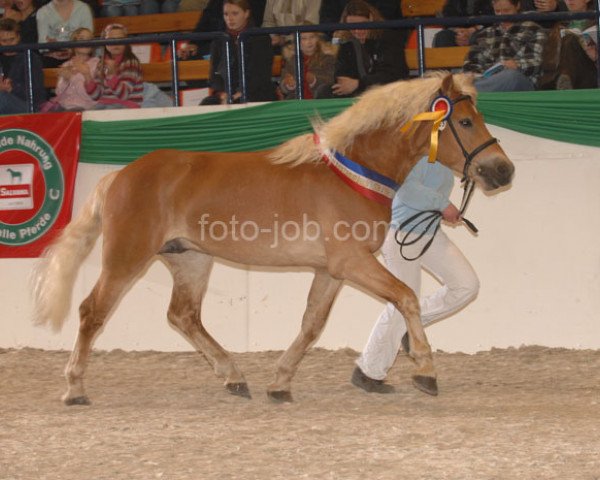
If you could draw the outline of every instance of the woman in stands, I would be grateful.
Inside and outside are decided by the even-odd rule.
[[[85,3],[80,0],[51,0],[51,2],[40,8],[36,14],[38,37],[40,43],[63,41],[68,41],[75,30],[79,28],[86,28],[93,31],[93,16],[91,8]],[[57,67],[65,61],[69,59],[70,53],[67,49],[64,50],[50,50],[43,54],[44,67]]]
[[[15,0],[15,5],[19,11],[21,16],[20,22],[21,32],[21,42],[26,44],[31,43],[38,43],[37,18],[36,20],[37,6],[34,0]]]
[[[273,55],[271,48],[271,41],[269,35],[253,35],[245,40],[244,56],[245,63],[247,94],[246,100],[250,102],[272,101],[276,99],[274,86],[271,79]],[[248,28],[254,25],[248,0],[225,0],[223,4],[223,15],[227,32],[233,40],[231,70],[231,89],[233,102],[239,102],[242,94],[239,72],[239,35]],[[223,104],[227,102],[226,86],[227,70],[225,48],[227,43],[221,39],[211,41],[211,71],[209,83],[209,87],[211,94],[202,101],[201,105],[208,105]]]
[[[303,56],[303,81],[302,92],[305,99],[319,98],[324,90],[331,87],[334,81],[335,56],[331,52],[331,46],[324,42],[322,36],[319,32],[302,32],[301,37],[301,49]],[[284,99],[296,99],[296,58],[294,52],[293,44],[285,46],[283,51],[284,63],[281,75],[280,89]]]
[[[93,100],[98,101],[94,109],[135,108],[140,108],[143,101],[143,82],[141,66],[139,60],[132,51],[130,45],[107,45],[97,67],[92,75],[90,71],[83,73],[86,79],[85,86],[87,92]],[[127,30],[122,24],[111,24],[106,26],[102,34],[103,39],[121,39],[127,37]]]
[[[371,86],[385,84],[408,77],[408,69],[405,58],[404,49],[406,40],[404,31],[394,30],[355,29],[342,33],[342,42],[338,52],[335,73],[335,82],[331,89],[333,96],[342,97],[356,96]],[[341,20],[342,23],[361,23],[384,20],[376,8],[363,0],[351,0],[344,9]]]
[[[93,55],[93,47],[78,47],[73,49],[72,57],[60,67],[58,80],[55,92],[56,96],[52,98],[42,106],[42,111],[79,111],[92,109],[96,106],[96,101],[90,97],[85,87],[86,75],[91,78],[91,73],[97,69],[100,59]],[[71,38],[72,41],[84,41],[93,39],[93,34],[91,30],[84,28],[80,28],[74,32]]]
[[[474,81],[478,91],[488,92],[495,91],[530,91],[536,88],[542,73],[542,58],[547,35],[544,29],[536,23],[530,21],[518,22],[504,22],[484,28],[474,35],[473,44],[470,48],[467,59],[463,67],[464,71],[478,73],[482,76]],[[495,15],[514,15],[520,12],[520,0],[492,0]]]

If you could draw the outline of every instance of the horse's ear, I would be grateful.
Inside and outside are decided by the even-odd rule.
[[[449,74],[444,77],[442,81],[441,88],[442,93],[448,96],[454,89],[453,75],[449,73]]]

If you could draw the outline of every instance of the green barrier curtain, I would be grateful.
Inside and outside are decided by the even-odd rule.
[[[81,161],[89,163],[129,163],[145,153],[162,148],[203,151],[251,151],[274,147],[288,139],[310,131],[310,118],[317,116],[327,120],[352,104],[353,99],[336,99],[332,100],[312,100],[279,102],[222,112],[158,119],[101,122],[88,120],[83,123]],[[572,91],[526,92],[480,94],[478,108],[483,114],[487,123],[524,133],[559,141],[596,146],[600,146],[600,90],[576,90]]]

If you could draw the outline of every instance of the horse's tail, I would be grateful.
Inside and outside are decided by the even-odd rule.
[[[55,332],[61,329],[69,311],[73,286],[81,263],[88,256],[101,232],[101,216],[106,193],[118,172],[114,172],[102,178],[84,205],[77,218],[71,221],[56,240],[44,253],[32,271],[31,281],[33,292],[34,315],[33,322],[38,325],[50,325]]]

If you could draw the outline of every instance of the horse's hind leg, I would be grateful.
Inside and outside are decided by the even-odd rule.
[[[136,275],[131,273],[125,276],[118,275],[105,269],[90,294],[81,304],[79,308],[80,320],[80,326],[76,342],[65,370],[65,375],[68,387],[67,391],[62,398],[66,405],[84,405],[90,403],[84,391],[83,379],[93,342],[98,332],[105,322],[112,309]]]
[[[291,390],[291,380],[295,374],[299,363],[308,349],[319,337],[325,325],[332,304],[341,285],[341,280],[334,279],[325,269],[318,269],[315,274],[308,298],[307,305],[303,318],[300,332],[292,344],[279,359],[277,363],[276,379],[268,388],[267,394],[275,402],[287,402],[292,401]]]
[[[230,393],[244,397],[250,398],[250,394],[244,377],[227,351],[207,333],[201,322],[201,306],[213,261],[211,256],[188,250],[182,253],[170,253],[162,255],[172,274],[174,281],[172,296],[168,312],[169,323],[178,331],[194,346],[196,350],[204,355],[213,367],[217,376],[225,378],[225,386]]]

